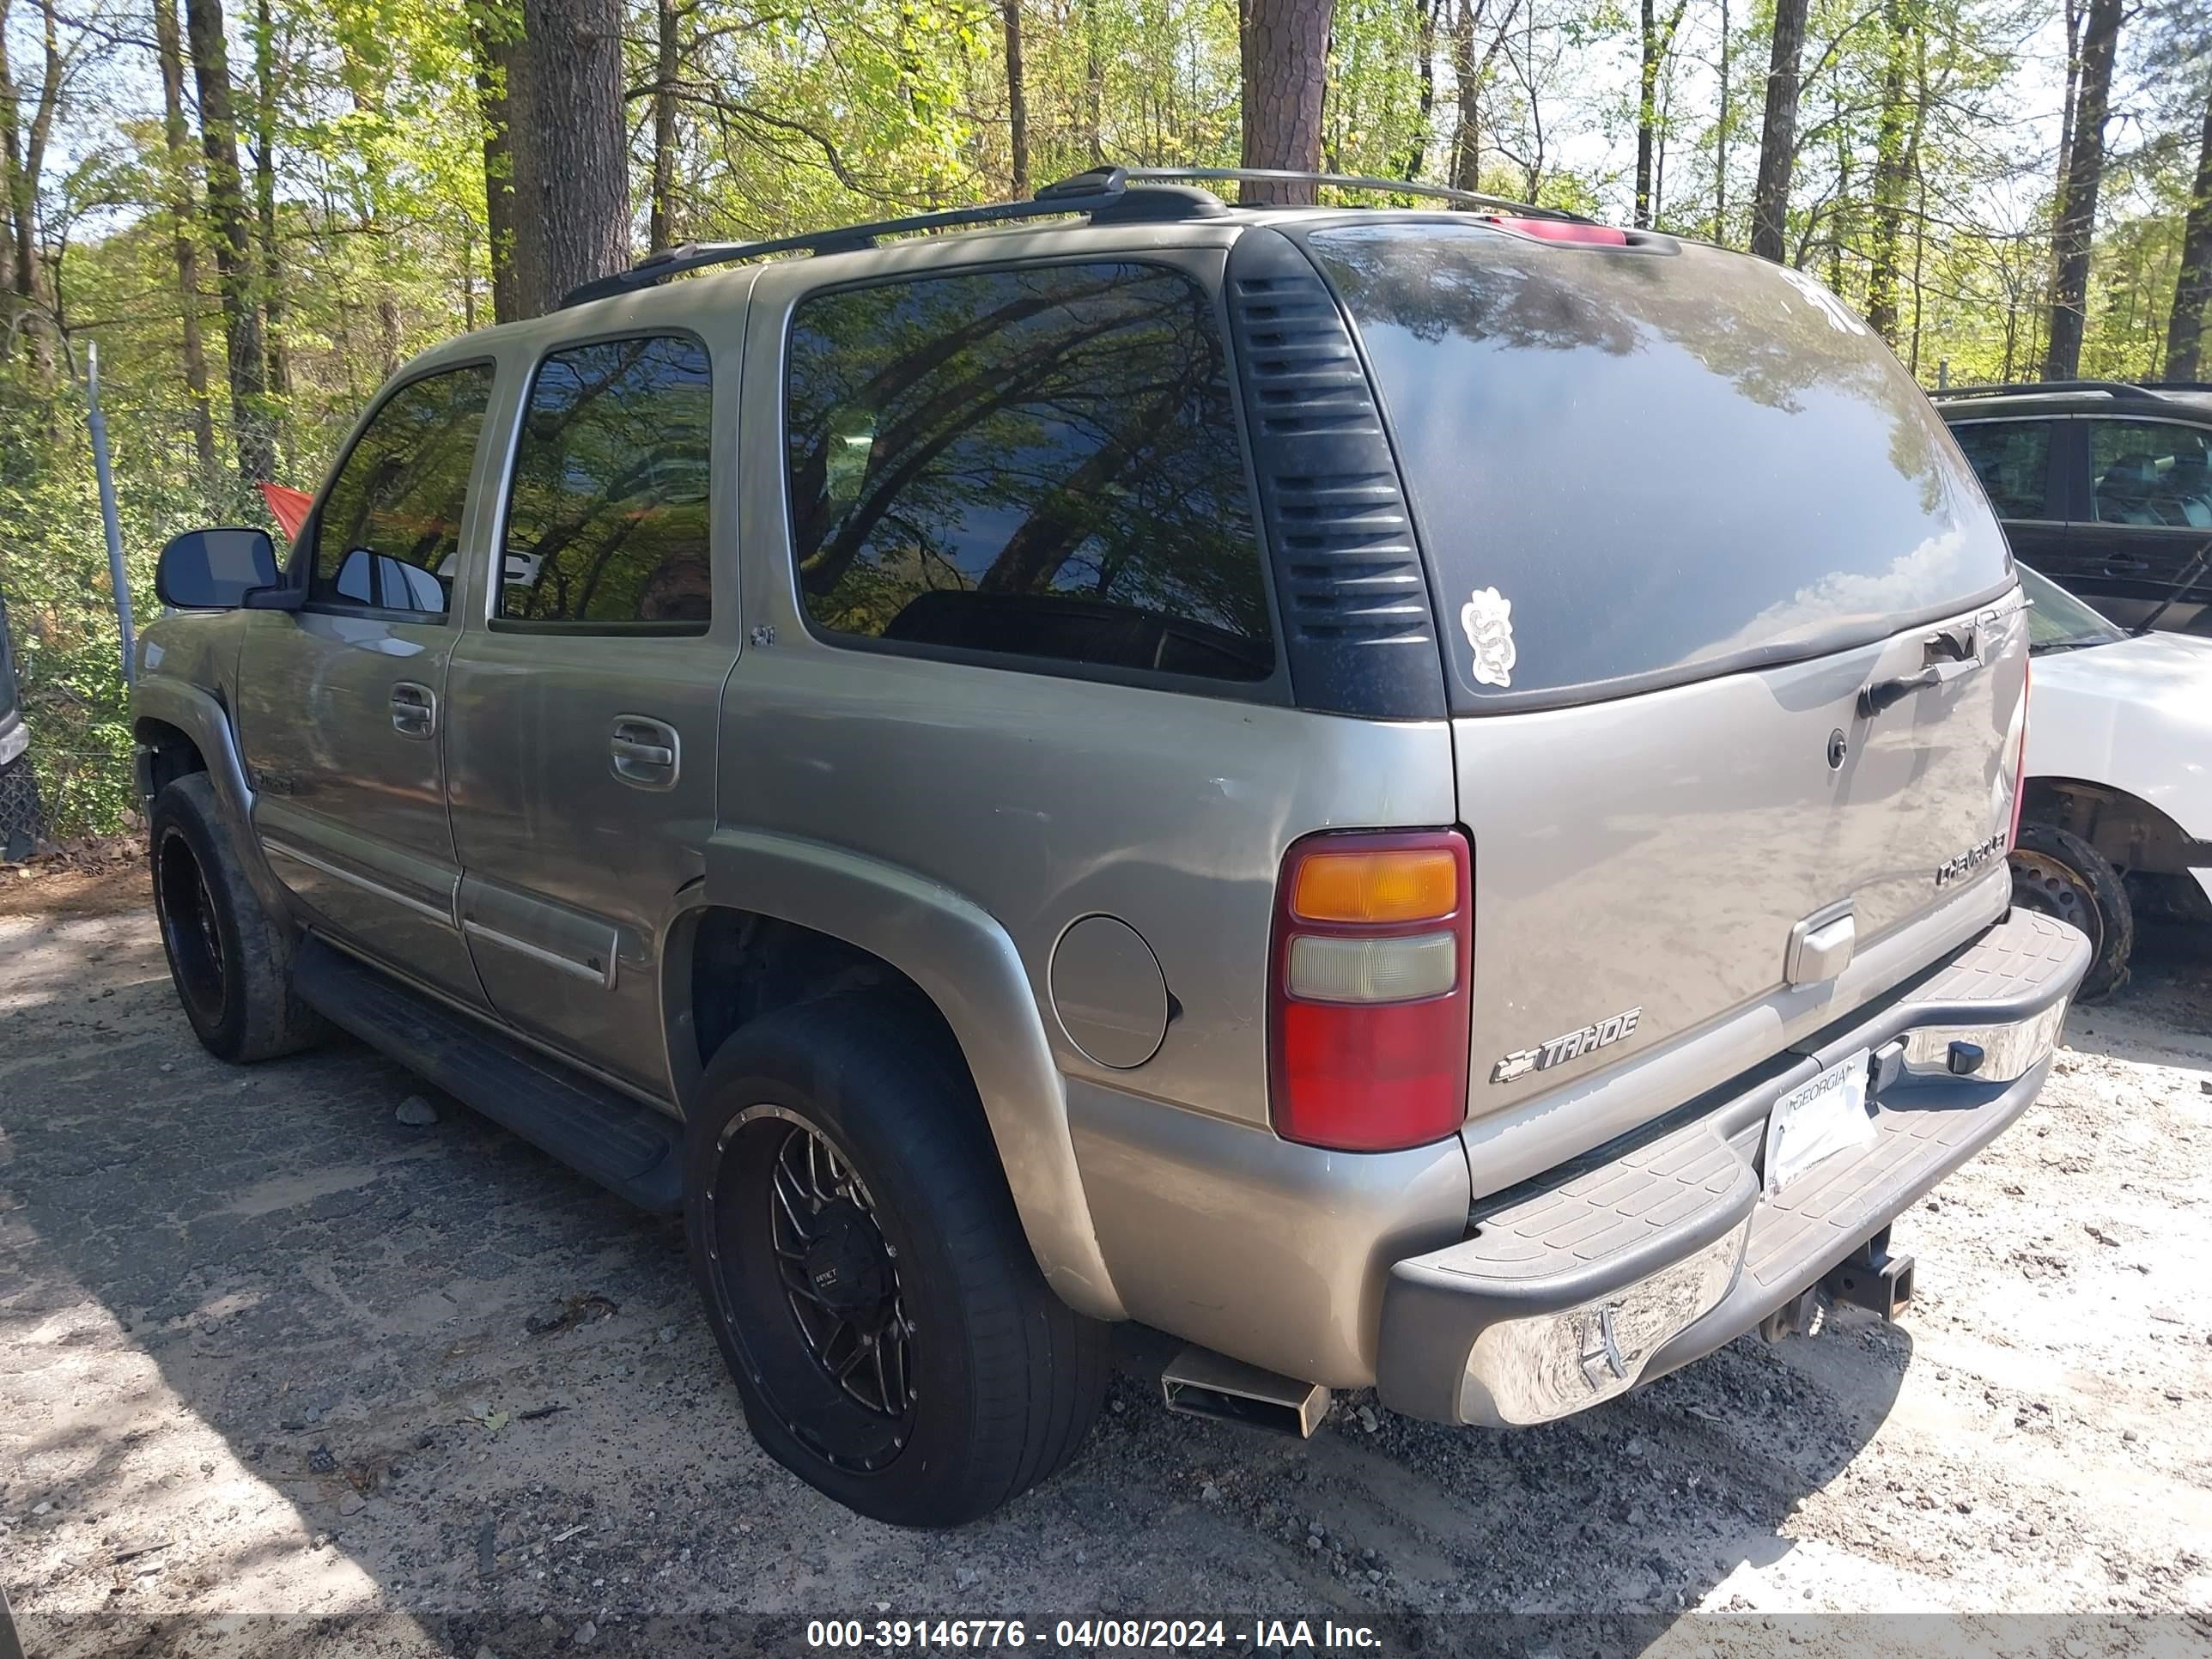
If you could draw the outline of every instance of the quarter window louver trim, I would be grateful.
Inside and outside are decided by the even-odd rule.
[[[1273,230],[1250,230],[1233,247],[1228,266],[1228,306],[1255,454],[1261,508],[1283,617],[1294,696],[1301,708],[1383,718],[1440,717],[1444,708],[1443,683],[1428,586],[1382,419],[1346,323],[1328,287],[1301,249]]]

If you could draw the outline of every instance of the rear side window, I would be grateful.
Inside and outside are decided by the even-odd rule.
[[[797,573],[808,617],[829,633],[900,644],[1229,680],[1264,680],[1273,670],[1272,632],[1222,342],[1207,296],[1182,273],[1139,264],[1096,264],[946,276],[813,295],[795,312],[789,357],[787,459]]]
[[[2093,517],[2102,523],[2184,529],[2212,528],[2212,432],[2170,422],[2100,420],[2089,423]]]
[[[1969,460],[2000,518],[2018,520],[2046,518],[2052,426],[2045,422],[1978,422],[1953,426],[1951,433]]]
[[[317,514],[310,601],[444,616],[455,580],[471,471],[489,400],[494,372],[487,364],[428,375],[400,388],[384,402],[348,453]]]
[[[1939,417],[1879,338],[1818,283],[1792,270],[1685,243],[1668,251],[1557,245],[1482,227],[1428,221],[1327,227],[1308,233],[1308,245],[1354,319],[1383,403],[1440,604],[1462,709],[1537,706],[1612,695],[1843,649],[2000,596],[2013,582],[2004,536]]]
[[[550,355],[538,368],[518,437],[496,615],[509,620],[605,625],[705,626],[710,613],[708,552],[711,376],[705,347],[688,337],[657,336],[599,343]]]

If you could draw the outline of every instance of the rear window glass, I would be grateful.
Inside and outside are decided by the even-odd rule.
[[[1872,639],[1996,592],[2010,579],[2005,541],[1971,473],[1924,398],[1871,331],[1814,283],[1779,268],[1687,246],[1672,255],[1551,246],[1482,228],[1429,222],[1332,227],[1310,233],[1308,244],[1356,320],[1387,411],[1438,594],[1462,706],[1542,700],[1613,682],[1656,684]]]
[[[892,644],[1226,680],[1265,680],[1273,670],[1272,629],[1221,337],[1209,300],[1188,277],[1162,267],[1117,262],[960,274],[821,294],[797,308],[789,356],[788,460],[795,559],[806,613],[823,629]]]

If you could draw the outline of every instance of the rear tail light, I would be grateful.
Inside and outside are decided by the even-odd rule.
[[[1456,830],[1322,835],[1296,842],[1285,856],[1279,885],[1269,994],[1271,1112],[1275,1130],[1286,1139],[1344,1151],[1395,1150],[1429,1143],[1455,1132],[1465,1117],[1469,1042],[1473,902],[1468,844]]]
[[[2025,757],[2032,679],[2032,662],[2024,660],[2022,692],[2017,716],[2018,737],[2013,777],[2012,815],[2007,846],[2008,852],[2017,847],[2025,792]]]
[[[1628,246],[1628,234],[1620,228],[1571,220],[1559,220],[1519,216],[1483,216],[1489,222],[1508,230],[1546,240],[1604,246]]]

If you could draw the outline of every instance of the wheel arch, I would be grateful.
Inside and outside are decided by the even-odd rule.
[[[2175,820],[2154,805],[2112,785],[2065,776],[2036,775],[2027,779],[2022,816],[2057,825],[2087,842],[2123,873],[2185,875],[2190,872],[2191,849],[2202,849],[2206,843],[2194,840]]]
[[[193,772],[205,772],[214,792],[218,817],[258,896],[273,916],[283,917],[290,912],[289,895],[268,868],[252,824],[253,799],[228,710],[216,696],[196,685],[167,676],[143,675],[132,690],[132,730],[137,746],[136,770],[137,789],[145,805],[171,779]]]
[[[693,997],[703,950],[710,956],[718,930],[765,922],[834,985],[838,973],[875,973],[879,982],[919,998],[956,1043],[974,1082],[1026,1237],[1048,1282],[1073,1308],[1097,1318],[1127,1318],[1097,1241],[1069,1131],[1065,1090],[1022,959],[1007,932],[980,906],[939,883],[850,850],[773,833],[719,830],[705,847],[705,872],[668,932],[662,970],[664,1014],[681,1098],[690,1098],[715,1037],[736,1028],[731,1012]],[[824,981],[799,975],[798,995]],[[795,998],[772,992],[769,1007]]]

